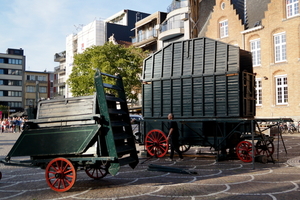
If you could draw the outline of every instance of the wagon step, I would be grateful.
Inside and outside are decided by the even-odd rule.
[[[136,152],[136,149],[134,147],[126,145],[122,146],[118,146],[116,147],[118,155],[122,155],[127,154],[132,152]]]
[[[125,122],[121,121],[112,121],[111,124],[112,127],[118,127],[125,126],[129,126],[129,124]]]
[[[110,108],[109,111],[110,114],[127,114],[127,112],[123,110],[118,109],[114,109]]]
[[[129,134],[125,132],[121,132],[119,133],[114,133],[114,139],[117,140],[122,140],[132,138],[132,135]]]
[[[105,83],[103,83],[103,85],[105,88],[117,90],[121,91],[122,89],[119,87],[118,86]]]
[[[112,96],[108,96],[107,94],[106,99],[107,101],[118,102],[124,102],[124,100],[120,98]]]

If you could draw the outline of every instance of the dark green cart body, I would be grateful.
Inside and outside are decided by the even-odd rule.
[[[73,163],[75,167],[96,166],[105,163],[109,173],[114,175],[119,171],[120,166],[128,164],[133,168],[139,163],[138,159],[134,136],[133,137],[123,84],[121,76],[114,76],[102,73],[98,71],[95,76],[96,94],[91,96],[69,98],[41,101],[38,106],[36,119],[28,120],[25,124],[25,129],[20,136],[6,157],[2,162],[9,165],[15,165],[36,166],[44,168],[51,160],[61,157],[65,158]],[[102,77],[105,76],[115,81],[114,85],[103,83]],[[105,88],[116,91],[113,95],[107,94]],[[24,156],[29,156],[31,160],[18,159]]]
[[[143,134],[144,140],[148,133],[155,129],[161,130],[165,134],[169,133],[167,117],[169,113],[173,113],[178,124],[180,135],[180,143],[189,145],[210,146],[217,150],[223,149],[237,144],[240,140],[239,135],[253,133],[256,129],[257,120],[255,118],[256,107],[255,74],[253,73],[251,53],[243,50],[236,46],[228,44],[208,38],[203,38],[198,38],[171,43],[153,54],[144,60],[143,72],[142,76],[143,80],[143,109],[144,126]],[[273,121],[279,122],[283,119],[269,119]]]

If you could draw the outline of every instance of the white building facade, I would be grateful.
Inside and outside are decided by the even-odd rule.
[[[105,39],[106,36],[105,31],[105,22],[101,20],[96,20],[81,28],[83,29],[76,34],[72,34],[66,37],[66,49],[65,72],[65,78],[64,76],[65,82],[67,81],[72,71],[74,59],[74,55],[80,53],[84,52],[85,49],[95,45],[99,46],[104,44],[106,40]],[[65,97],[72,97],[72,94],[68,85],[66,83],[65,87]]]

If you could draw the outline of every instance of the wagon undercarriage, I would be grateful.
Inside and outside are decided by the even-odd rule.
[[[285,148],[281,133],[279,127],[280,123],[291,121],[289,118],[282,119],[219,119],[185,120],[179,120],[177,121],[181,128],[180,144],[187,149],[191,146],[202,146],[209,147],[217,151],[219,160],[238,158],[244,162],[251,162],[257,160],[264,163],[268,161],[274,162],[273,155],[275,150],[274,139],[277,139],[277,142],[281,142]],[[155,129],[151,130],[146,134],[145,141],[146,149],[150,156],[162,157],[166,155],[169,146],[166,135],[167,131],[166,120],[148,120],[144,123],[157,124],[161,124],[161,129]],[[270,128],[277,130],[277,138],[266,133]],[[266,123],[269,125],[261,129],[261,123]]]

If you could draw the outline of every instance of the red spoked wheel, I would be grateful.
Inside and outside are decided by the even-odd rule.
[[[252,162],[253,158],[252,149],[252,143],[251,143],[247,141],[242,141],[237,145],[236,150],[236,151],[238,158],[244,162]]]
[[[46,181],[50,188],[55,191],[59,192],[63,192],[67,191],[72,188],[76,180],[76,170],[73,165],[70,161],[64,158],[56,158],[51,161],[47,165],[45,173]]]
[[[268,140],[266,141],[258,141],[255,146],[256,150],[256,154],[259,155],[264,155],[268,157],[272,156],[274,152],[274,145],[272,141]]]
[[[104,177],[108,174],[108,169],[106,165],[100,164],[95,164],[97,165],[92,165],[87,167],[85,170],[86,174],[91,178],[96,179],[94,180],[98,180]]]
[[[155,129],[148,132],[145,138],[145,145],[146,149],[150,156],[163,157],[168,151],[168,146],[169,146],[166,135],[160,130]]]

